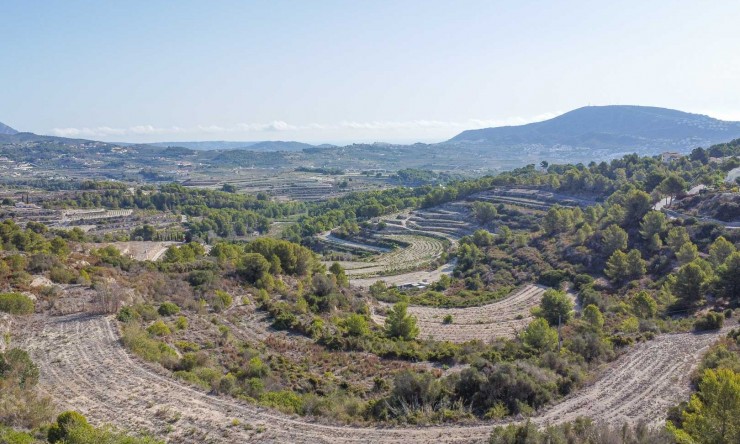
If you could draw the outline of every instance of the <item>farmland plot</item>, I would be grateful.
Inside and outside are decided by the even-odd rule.
[[[389,286],[398,286],[410,283],[415,283],[428,284],[439,280],[442,275],[451,275],[454,269],[456,262],[452,261],[433,270],[420,270],[388,276],[364,278],[352,278],[350,282],[353,286],[366,289],[379,280],[381,280]]]
[[[269,442],[322,443],[353,442],[401,443],[416,442],[486,442],[492,423],[463,426],[377,428],[327,425],[284,415],[229,398],[210,395],[169,378],[161,370],[145,364],[127,354],[120,344],[112,318],[79,314],[56,318],[33,317],[21,331],[20,345],[28,349],[41,370],[40,387],[50,395],[60,408],[78,410],[95,423],[110,423],[126,429],[144,429],[173,442],[188,443]],[[638,345],[608,366],[592,384],[574,393],[563,401],[537,413],[531,420],[537,424],[555,424],[586,416],[614,425],[645,420],[654,425],[664,421],[666,408],[687,397],[690,392],[689,375],[708,346],[725,332],[698,334],[691,333],[664,335]]]
[[[538,305],[546,288],[533,285],[526,285],[504,299],[493,303],[477,307],[459,308],[441,308],[414,306],[408,308],[409,313],[417,317],[417,324],[420,330],[420,338],[430,338],[441,341],[462,342],[476,340],[487,342],[496,338],[510,338],[515,337],[517,333],[525,328],[532,319],[530,310]],[[376,313],[372,318],[381,325],[386,321],[384,317]],[[448,324],[443,323],[447,315],[452,316],[453,322]],[[388,303],[381,306],[389,307]]]
[[[398,274],[430,264],[442,254],[445,248],[444,242],[440,239],[427,236],[404,234],[391,234],[381,236],[385,239],[399,241],[408,245],[408,247],[395,249],[375,256],[367,261],[357,261],[339,262],[351,279],[368,278]]]

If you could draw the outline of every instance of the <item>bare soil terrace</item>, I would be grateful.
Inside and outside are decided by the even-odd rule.
[[[97,423],[111,423],[126,429],[146,430],[171,442],[183,443],[274,442],[314,443],[363,442],[388,443],[413,442],[482,442],[487,439],[493,423],[463,426],[397,427],[380,428],[326,425],[305,418],[291,417],[233,399],[211,395],[171,379],[162,370],[143,363],[129,355],[121,346],[114,320],[110,317],[78,314],[58,317],[37,315],[25,320],[19,345],[27,348],[41,368],[40,388],[52,396],[60,408],[78,410]],[[643,420],[656,425],[663,421],[668,407],[687,397],[690,391],[688,377],[704,350],[724,332],[701,334],[688,333],[657,336],[654,340],[637,345],[603,370],[594,382],[560,402],[537,413],[531,420],[537,424],[560,423],[584,416],[615,425]]]
[[[408,311],[412,315],[416,316],[421,338],[430,338],[441,341],[462,342],[477,340],[488,342],[496,338],[513,338],[532,320],[531,309],[538,305],[546,288],[534,285],[526,285],[500,301],[478,307],[460,308],[441,308],[417,306],[409,306]],[[374,312],[373,319],[382,326],[385,321],[385,317]],[[453,322],[446,325],[443,321],[446,315],[452,315]],[[391,304],[379,303],[383,308],[389,308]]]

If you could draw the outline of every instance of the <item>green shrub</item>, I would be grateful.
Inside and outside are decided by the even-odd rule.
[[[215,276],[213,272],[209,270],[196,270],[191,272],[188,278],[189,283],[194,287],[205,286],[209,285],[215,280]]]
[[[47,438],[50,443],[67,442],[69,437],[70,432],[73,427],[93,428],[88,423],[85,417],[80,413],[73,411],[65,411],[58,416],[56,422],[48,429]]]
[[[173,376],[178,379],[182,380],[205,389],[210,389],[210,383],[206,382],[201,379],[194,373],[190,371],[174,371]]]
[[[135,310],[128,306],[123,306],[119,311],[117,317],[118,321],[123,322],[128,322],[138,317],[138,312],[137,314]]]
[[[49,429],[47,433],[47,438],[50,443],[54,443],[61,442],[67,444],[162,444],[164,442],[148,437],[134,437],[114,430],[109,427],[95,428],[88,423],[84,416],[76,412],[68,411],[59,415],[56,422]]]
[[[724,316],[722,313],[712,312],[708,312],[704,317],[699,319],[695,321],[694,326],[695,330],[699,331],[716,330],[722,328],[724,321]]]
[[[38,382],[39,374],[38,366],[32,361],[28,353],[24,350],[17,348],[12,348],[4,353],[0,353],[0,379],[9,374],[13,375],[17,381],[18,385],[23,388],[34,386]]]
[[[52,282],[62,284],[67,284],[71,283],[76,280],[77,277],[74,272],[62,266],[58,266],[51,269],[49,273],[49,277]]]
[[[174,303],[170,302],[164,302],[159,306],[158,313],[162,316],[170,316],[179,313],[180,309],[178,305]]]
[[[259,399],[262,404],[266,406],[276,408],[286,413],[292,414],[295,413],[300,413],[303,403],[301,397],[292,391],[284,390],[285,391],[267,392],[262,394]]]
[[[218,385],[218,392],[223,393],[230,394],[236,389],[237,385],[237,380],[235,376],[230,373],[228,373],[221,378]]]
[[[135,354],[139,356],[146,361],[159,363],[166,367],[173,367],[178,361],[177,353],[173,349],[163,342],[151,338],[149,334],[143,330],[136,324],[125,324],[123,331],[122,340],[125,346]]]
[[[343,320],[344,327],[346,328],[349,335],[354,336],[364,336],[368,335],[370,331],[368,325],[367,321],[363,315],[359,314],[353,313]]]
[[[555,288],[559,288],[562,282],[566,281],[570,278],[569,274],[565,271],[561,270],[550,270],[541,274],[539,278],[539,283],[546,286]]]
[[[4,312],[19,315],[24,315],[31,314],[35,311],[34,301],[30,298],[22,294],[13,292],[14,293],[0,293],[0,312]]]
[[[27,433],[23,432],[19,432],[12,429],[0,426],[0,442],[6,444],[32,444],[36,442],[33,436]]]
[[[248,366],[247,375],[250,377],[257,377],[261,378],[267,376],[269,372],[269,368],[259,357],[255,356],[248,361]]]
[[[444,316],[443,320],[443,324],[452,324],[453,322],[453,316],[450,314],[448,314]]]
[[[161,320],[156,320],[152,325],[147,328],[148,333],[154,336],[165,336],[171,334],[170,328]]]
[[[149,304],[138,304],[132,307],[141,318],[142,320],[147,321],[152,321],[158,318],[159,316],[157,309],[153,306]]]
[[[188,327],[188,322],[187,318],[183,316],[180,316],[176,319],[175,323],[175,327],[179,330],[186,330]]]
[[[179,349],[184,352],[195,352],[200,350],[200,346],[197,344],[192,342],[184,341],[176,341],[175,346]]]
[[[212,304],[214,311],[219,312],[223,310],[227,309],[233,304],[233,299],[231,295],[224,291],[220,290],[216,290],[215,293]]]

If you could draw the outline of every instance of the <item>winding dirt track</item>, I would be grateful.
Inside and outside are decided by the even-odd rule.
[[[41,367],[40,387],[51,395],[61,408],[78,410],[97,423],[111,423],[123,428],[148,431],[174,442],[284,442],[307,443],[380,442],[384,443],[417,442],[479,442],[487,440],[492,424],[419,428],[366,428],[323,425],[303,418],[291,417],[229,398],[214,396],[180,383],[131,357],[120,345],[113,321],[110,317],[72,315],[55,318],[36,317],[22,330],[25,334],[20,340]],[[662,422],[666,408],[689,395],[688,376],[703,350],[717,338],[719,332],[700,335],[686,334],[665,335],[635,347],[607,368],[597,381],[532,418],[538,424],[557,423],[584,416],[614,424],[644,420],[654,423]]]

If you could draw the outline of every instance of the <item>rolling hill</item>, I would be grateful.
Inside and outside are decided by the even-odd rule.
[[[464,131],[446,142],[456,144],[476,144],[482,147],[553,146],[618,150],[632,150],[643,153],[647,150],[671,150],[682,151],[699,146],[704,146],[740,137],[740,122],[723,121],[703,115],[656,107],[613,105],[609,106],[591,106],[579,108],[549,120],[518,126],[508,126]]]
[[[247,141],[243,142],[235,141],[200,141],[194,142],[187,141],[183,142],[157,142],[147,144],[159,147],[181,147],[196,150],[237,150],[260,151],[300,151],[306,148],[311,148],[315,145],[292,141]]]
[[[16,130],[0,122],[0,134],[8,135],[12,135],[18,133]]]

